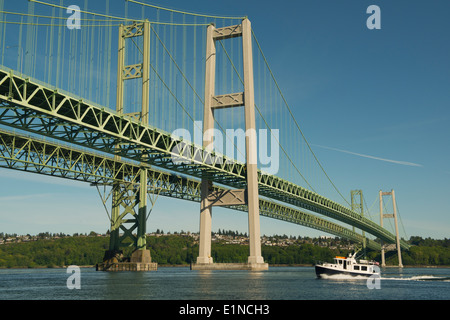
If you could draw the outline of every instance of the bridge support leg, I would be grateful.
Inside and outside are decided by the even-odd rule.
[[[139,187],[132,185],[121,185],[117,184],[113,186],[113,199],[111,219],[110,242],[109,250],[105,252],[104,262],[98,266],[97,270],[108,271],[147,271],[156,270],[157,264],[151,262],[151,258],[150,251],[146,248],[147,192],[147,169],[141,169]],[[130,248],[134,249],[129,257],[124,256],[123,248]]]
[[[383,193],[381,189],[379,192],[379,201],[380,219],[380,226],[383,227],[383,197],[382,199]],[[382,240],[381,241],[381,267],[385,267],[386,266],[385,261],[385,253],[384,244]]]
[[[105,254],[104,260],[107,260],[115,256],[122,253],[120,250],[120,237],[119,233],[120,229],[120,206],[117,205],[121,196],[120,189],[121,188],[120,184],[114,184],[113,187],[113,198],[112,203],[113,203],[111,212],[110,231],[110,241],[109,250]]]
[[[395,191],[393,190],[391,191],[393,204],[394,216],[395,225],[396,235],[396,242],[398,258],[398,262],[399,268],[403,268],[401,252],[400,239],[398,229],[397,210],[395,195]]]
[[[136,250],[141,251],[146,249],[146,229],[147,207],[147,186],[148,176],[147,169],[141,168],[140,178],[139,193],[139,205],[137,217],[136,216],[137,222],[137,233]]]
[[[242,24],[243,56],[244,86],[244,95],[246,134],[247,175],[249,233],[249,238],[250,254],[248,260],[248,264],[265,264],[261,252],[259,203],[257,163],[257,143],[255,119],[254,79],[253,67],[251,25],[249,19],[243,19]]]
[[[201,192],[200,215],[200,234],[199,251],[199,255],[197,259],[197,263],[202,264],[210,264],[214,262],[211,256],[211,237],[212,211],[212,207],[208,199],[209,191],[212,186],[212,181],[202,180],[201,185]]]

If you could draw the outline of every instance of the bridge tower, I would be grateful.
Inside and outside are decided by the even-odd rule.
[[[117,183],[113,185],[110,238],[109,250],[105,254],[104,261],[114,264],[117,271],[117,261],[120,263],[123,247],[132,247],[134,250],[129,261],[132,266],[128,268],[122,268],[119,263],[119,269],[128,270],[156,270],[156,263],[151,263],[150,251],[146,249],[147,194],[148,182],[148,165],[141,163],[139,178],[134,183],[122,184]],[[120,114],[132,117],[145,125],[149,124],[150,47],[150,24],[148,20],[144,22],[135,23],[128,25],[120,25],[119,29],[117,90],[116,111]],[[130,113],[124,113],[124,82],[133,79],[142,78],[142,104],[140,112]],[[125,65],[126,57],[126,39],[134,41],[134,37],[143,37],[142,62],[131,65]],[[116,146],[115,160],[120,160],[121,147],[119,142]]]
[[[253,270],[268,270],[268,264],[264,262],[261,252],[259,210],[259,200],[257,168],[257,147],[255,123],[255,111],[251,23],[246,17],[240,25],[218,28],[211,24],[207,29],[206,58],[204,114],[203,129],[203,145],[206,150],[213,150],[214,110],[221,108],[244,107],[246,131],[246,142],[247,188],[234,190],[224,193],[213,192],[212,182],[206,178],[202,179],[201,184],[200,231],[199,255],[196,264],[191,265],[191,269],[221,269],[220,264],[214,264],[211,255],[211,231],[212,207],[219,205],[248,205],[249,237],[249,243],[250,251],[247,265],[241,267]],[[227,94],[218,96],[215,93],[216,47],[216,41],[237,37],[242,37],[243,48],[244,92]]]
[[[389,192],[383,192],[380,189],[379,194],[380,219],[380,226],[383,227],[383,218],[394,218],[395,224],[396,238],[396,242],[398,257],[398,263],[400,268],[403,268],[402,260],[400,243],[400,239],[398,230],[397,209],[394,189]],[[383,214],[383,196],[391,196],[393,205],[393,214]],[[381,266],[385,268],[385,248],[382,241],[381,245],[382,245],[381,253],[382,261]]]
[[[351,207],[352,211],[356,212],[360,212],[362,218],[363,216],[364,218],[364,211],[363,194],[362,190],[351,190]],[[362,244],[363,246],[364,255],[366,255],[366,241],[365,232],[363,231],[362,230],[363,242]],[[353,227],[353,231],[355,232],[355,227]]]

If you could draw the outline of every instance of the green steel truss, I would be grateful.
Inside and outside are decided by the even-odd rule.
[[[119,156],[135,161],[200,179],[204,178],[225,186],[238,189],[246,189],[246,165],[214,152],[210,152],[199,146],[186,144],[179,148],[179,141],[173,139],[169,133],[142,123],[130,117],[118,114],[112,110],[82,101],[48,86],[14,74],[10,71],[0,70],[0,124],[16,128],[110,154]],[[390,243],[396,242],[394,234],[349,209],[320,195],[275,176],[258,172],[259,195],[321,214],[354,226]],[[183,160],[183,163],[173,162],[172,157]]]
[[[146,211],[142,215],[140,206],[141,200],[140,186],[138,186],[127,184],[112,184],[112,191],[113,196],[112,205],[112,213],[110,217],[111,221],[110,244],[109,252],[110,250],[112,255],[120,251],[123,246],[130,246],[135,249],[145,249],[145,229],[147,218]]]
[[[96,185],[108,186],[113,188],[120,184],[119,197],[113,201],[113,206],[123,206],[120,216],[115,219],[111,217],[111,226],[118,232],[112,232],[110,237],[119,237],[121,241],[111,240],[113,244],[123,244],[128,243],[136,247],[139,237],[133,233],[139,230],[137,223],[137,208],[139,193],[139,178],[142,170],[138,165],[129,161],[115,160],[111,157],[102,156],[90,151],[78,149],[71,146],[58,144],[33,137],[15,133],[0,129],[0,167],[86,182]],[[260,198],[260,215],[312,228],[357,242],[363,242],[362,236],[342,226],[305,212],[271,201]],[[148,194],[154,194],[197,202],[201,201],[200,181],[153,169],[148,169]],[[369,247],[376,250],[381,250],[380,244],[369,239]],[[247,206],[225,206],[230,209],[247,212]],[[226,190],[226,188],[215,186],[215,190]],[[120,250],[120,247],[111,246],[111,250]],[[125,225],[131,223],[130,228]],[[106,200],[102,199],[106,205]]]

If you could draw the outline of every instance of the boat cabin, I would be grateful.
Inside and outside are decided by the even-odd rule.
[[[340,257],[338,256],[333,259],[337,268],[349,271],[354,271],[366,273],[376,272],[373,267],[373,264],[370,264],[368,261],[364,260],[360,260],[359,263],[352,257],[347,258],[345,257]]]

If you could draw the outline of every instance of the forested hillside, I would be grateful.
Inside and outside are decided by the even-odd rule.
[[[59,238],[41,239],[33,241],[14,243],[5,243],[0,246],[0,268],[33,267],[59,267],[71,265],[94,265],[102,261],[104,253],[109,245],[109,236],[67,236]],[[335,255],[347,255],[350,250],[340,248],[314,244],[314,243],[296,243],[288,245],[262,245],[262,254],[266,262],[272,265],[277,264],[286,265],[313,264],[317,261],[331,261]],[[191,261],[195,262],[198,254],[198,243],[193,237],[177,235],[162,235],[148,237],[147,241],[148,247],[151,251],[152,259],[161,266],[168,265],[189,265]],[[402,252],[403,265],[432,265],[437,266],[450,265],[450,239],[443,240],[423,239],[419,237],[412,237],[410,241],[412,245],[411,250]],[[247,245],[241,244],[230,244],[223,241],[218,241],[212,243],[212,255],[214,262],[246,262],[249,250]],[[387,253],[386,263],[397,265],[396,251]],[[368,258],[380,261],[380,256],[379,252],[368,252]],[[131,252],[125,252],[126,256]]]

